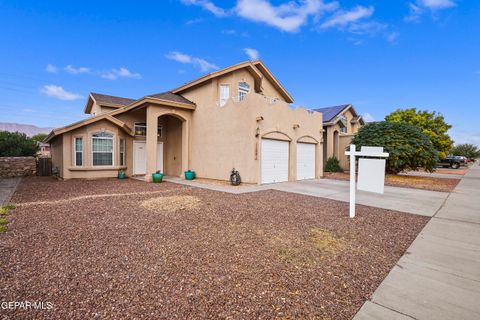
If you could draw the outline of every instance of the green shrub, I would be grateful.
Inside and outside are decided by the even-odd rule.
[[[339,160],[335,157],[330,157],[327,161],[325,167],[325,172],[343,172],[343,171],[340,165]]]
[[[7,227],[3,225],[0,225],[0,234],[6,232],[7,231]]]
[[[8,210],[12,210],[16,208],[16,205],[14,204],[7,204],[2,207]]]
[[[23,133],[15,132],[0,131],[0,157],[12,157],[31,156],[35,156],[39,150],[39,146],[37,142],[32,139],[28,137]]]
[[[352,141],[359,149],[362,146],[371,146],[384,147],[385,152],[390,153],[386,163],[386,168],[387,172],[395,174],[405,170],[416,170],[422,168],[429,172],[433,171],[438,160],[438,152],[433,145],[429,137],[423,133],[417,126],[402,122],[375,122],[367,124],[360,129]]]
[[[5,218],[0,218],[0,226],[2,226],[8,224],[8,220]]]

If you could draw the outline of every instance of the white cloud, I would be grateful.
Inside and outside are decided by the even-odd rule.
[[[360,20],[368,18],[372,16],[375,10],[373,6],[367,7],[357,6],[352,9],[348,11],[339,11],[320,25],[320,28],[324,29],[334,27],[340,28],[344,28],[348,26],[355,27],[355,26],[360,26],[355,24]]]
[[[474,132],[475,131],[458,130],[454,128],[453,128],[449,133],[456,144],[469,143],[474,144],[480,147],[480,131]]]
[[[64,69],[67,73],[74,74],[74,75],[86,73],[90,73],[90,69],[86,67],[82,67],[76,68],[71,65],[67,65]]]
[[[364,113],[362,116],[362,117],[364,120],[364,121],[368,123],[369,122],[374,122],[375,120],[373,116],[369,113]]]
[[[300,2],[290,1],[277,6],[273,5],[267,0],[239,0],[234,10],[237,15],[251,21],[264,23],[277,28],[283,31],[290,32],[297,32],[301,26],[305,24],[310,16],[317,16],[323,11],[329,11],[338,8],[338,2],[325,3],[321,0],[304,0]]]
[[[417,0],[417,3],[422,6],[426,8],[428,8],[432,10],[443,9],[450,8],[456,6],[456,5],[455,1],[451,0]]]
[[[222,8],[215,5],[212,1],[206,0],[181,0],[181,2],[187,5],[194,5],[199,6],[208,11],[209,11],[216,16],[220,17],[228,15],[227,14],[227,12]]]
[[[248,56],[250,60],[255,60],[259,59],[260,55],[258,51],[258,50],[251,48],[245,48],[243,49],[246,55]]]
[[[113,69],[109,71],[99,73],[101,74],[99,75],[103,78],[111,80],[116,80],[119,78],[123,78],[140,79],[142,78],[140,74],[138,73],[134,73],[128,70],[127,68],[122,67],[118,69]]]
[[[409,8],[409,15],[403,19],[407,22],[414,22],[419,20],[422,14],[428,11],[434,12],[445,9],[451,8],[456,6],[456,2],[452,0],[417,0],[408,4]]]
[[[51,64],[47,64],[46,69],[45,67],[46,72],[51,73],[56,73],[58,72],[58,68],[55,66]]]
[[[213,70],[217,70],[220,68],[214,64],[207,61],[201,58],[196,57],[176,51],[172,51],[165,55],[166,58],[172,60],[176,61],[183,64],[190,64],[198,68],[203,72],[207,72]]]
[[[46,85],[39,91],[42,93],[47,96],[55,98],[62,100],[69,101],[75,100],[83,98],[81,95],[64,90],[61,86],[53,85]]]

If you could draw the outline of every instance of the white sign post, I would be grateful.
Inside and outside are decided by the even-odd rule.
[[[359,170],[358,189],[361,190],[383,194],[384,190],[385,168],[385,158],[389,157],[388,153],[383,152],[383,147],[366,147],[362,146],[360,152],[356,152],[356,145],[350,145],[350,150],[345,152],[346,155],[350,156],[350,205],[349,212],[350,218],[355,218],[356,188],[356,157],[360,156],[373,157],[382,159],[359,159]]]

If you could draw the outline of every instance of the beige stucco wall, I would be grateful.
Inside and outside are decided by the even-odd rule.
[[[314,141],[318,142],[317,153],[317,178],[323,174],[323,167],[320,143],[321,142],[322,118],[321,113],[313,113],[301,108],[293,109],[282,99],[280,94],[264,78],[263,85],[265,95],[254,92],[254,79],[247,70],[239,70],[213,80],[202,86],[180,93],[187,98],[196,103],[197,107],[192,114],[192,120],[190,130],[190,168],[196,171],[198,176],[223,180],[228,180],[230,172],[233,167],[239,171],[244,182],[251,183],[258,183],[260,179],[260,167],[261,145],[260,140],[263,135],[276,131],[285,134],[291,140],[290,147],[290,165],[289,180],[296,180],[296,139],[306,136],[311,136]],[[230,98],[224,107],[219,106],[219,84],[230,84],[230,96],[236,98],[238,90],[238,82],[247,82],[250,86],[251,90],[244,101],[238,102]],[[296,124],[301,124],[297,130],[292,127]],[[260,117],[264,117],[260,122],[255,120]],[[278,98],[274,104],[271,98]]]
[[[58,171],[58,175],[63,178],[64,173],[63,170],[64,167],[63,162],[63,134],[62,136],[56,137],[51,141],[50,142],[51,151],[52,163],[52,168],[57,168]]]

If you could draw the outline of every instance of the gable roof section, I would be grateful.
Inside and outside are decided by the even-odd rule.
[[[324,123],[328,123],[332,121],[335,117],[341,113],[350,106],[352,106],[349,104],[343,104],[345,105],[341,105],[328,107],[316,109],[313,110],[323,114],[323,121]]]
[[[129,135],[133,136],[133,132],[131,128],[119,119],[112,117],[110,114],[107,113],[92,117],[87,119],[73,123],[69,125],[59,128],[52,130],[44,141],[46,143],[47,143],[57,136],[70,131],[84,126],[101,120],[106,120],[116,125],[125,131]]]
[[[149,95],[147,97],[168,101],[181,103],[193,105],[193,106],[196,104],[191,101],[178,94],[173,93],[170,91],[169,91],[157,94]]]
[[[248,61],[233,65],[223,69],[210,73],[198,78],[172,90],[171,93],[178,94],[187,90],[195,87],[215,78],[240,69],[246,68],[251,73],[255,80],[255,89],[258,93],[262,91],[262,81],[265,76],[280,93],[283,97],[288,103],[293,103],[293,98],[260,60],[254,60],[252,61]]]
[[[84,113],[89,114],[91,113],[91,110],[94,103],[99,104],[97,105],[104,106],[114,108],[120,108],[129,105],[136,100],[127,98],[126,98],[90,92],[87,102],[85,106]]]

